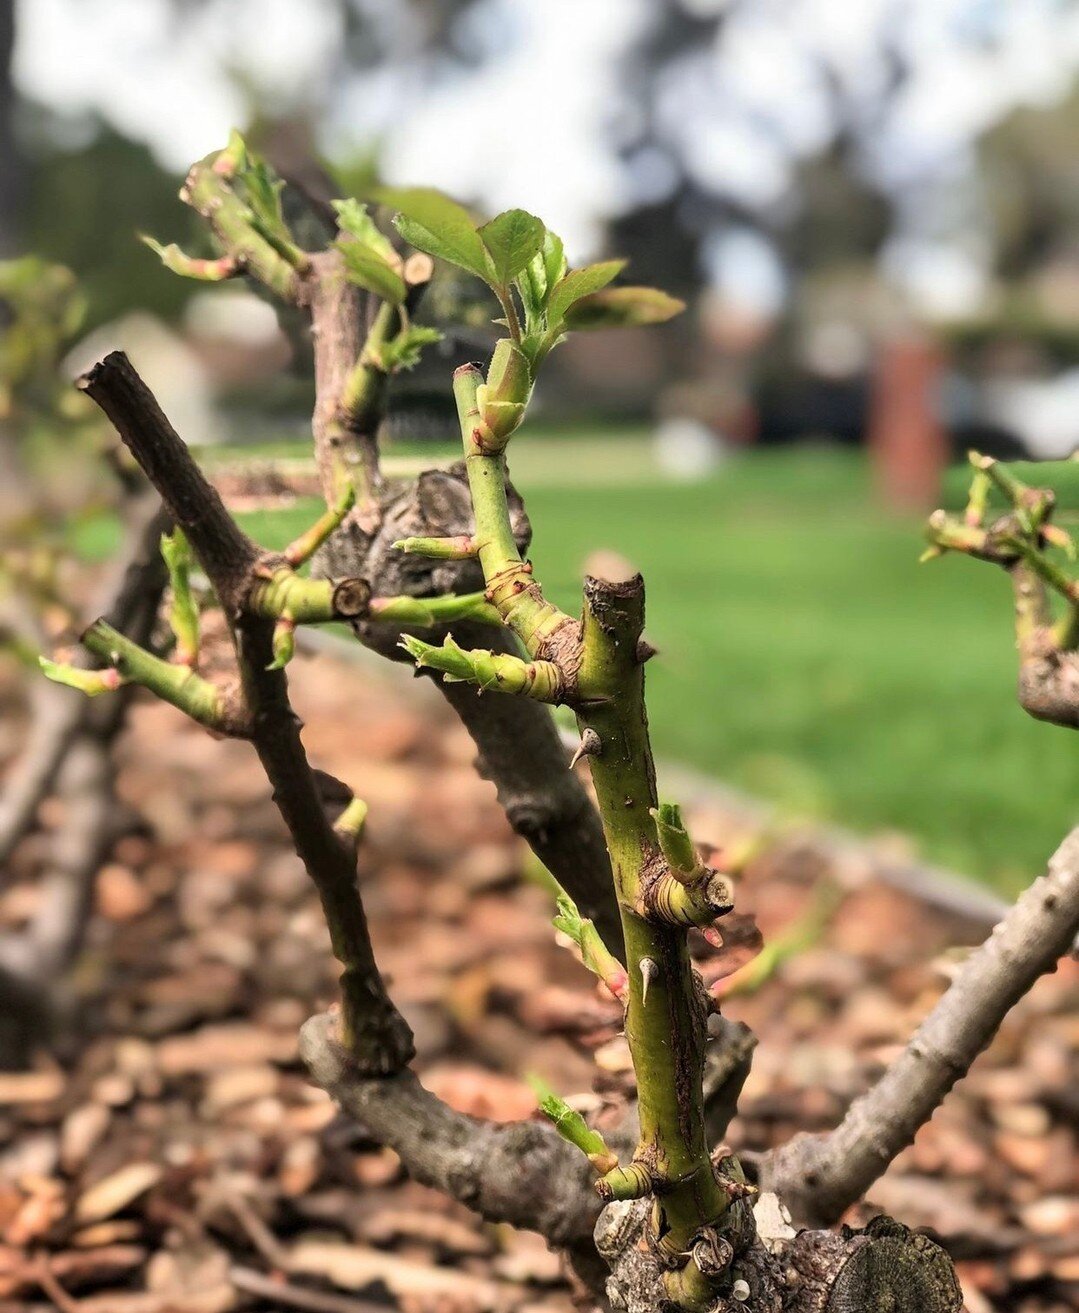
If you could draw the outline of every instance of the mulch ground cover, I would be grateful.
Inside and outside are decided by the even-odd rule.
[[[395,1155],[372,1142],[305,1079],[295,1046],[299,1024],[333,1000],[335,971],[316,898],[288,844],[250,747],[212,739],[169,708],[143,701],[121,743],[120,792],[133,820],[98,875],[88,944],[67,991],[68,1031],[29,1073],[0,1073],[0,1309],[98,1313],[201,1313],[298,1308],[333,1313],[571,1309],[574,1296],[557,1260],[537,1237],[477,1222],[465,1209],[406,1179]],[[371,805],[360,876],[381,964],[416,1034],[423,1081],[458,1109],[506,1120],[535,1114],[529,1072],[598,1114],[621,1104],[633,1081],[616,1004],[603,996],[551,931],[552,897],[472,767],[472,745],[435,696],[323,656],[297,659],[292,680],[312,759],[350,784]],[[1078,973],[1072,961],[1035,987],[963,1084],[849,1220],[857,1222],[882,1209],[936,1232],[957,1260],[970,1312],[1046,1313],[1079,1308]],[[785,960],[757,990],[733,994],[725,1011],[752,1026],[761,1039],[730,1143],[753,1154],[803,1129],[825,1129],[886,1065],[941,991],[973,929],[881,884],[845,878],[841,900],[816,941]],[[799,921],[828,871],[790,839],[749,865],[736,893],[739,913],[753,912],[767,940]],[[30,915],[60,809],[51,803],[15,858],[14,880],[0,898],[0,930],[16,929]],[[715,979],[740,959],[700,939],[701,972]],[[723,839],[726,818],[701,811],[691,819],[700,838]]]

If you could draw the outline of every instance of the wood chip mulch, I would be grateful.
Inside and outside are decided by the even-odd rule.
[[[371,1143],[306,1081],[295,1051],[298,1025],[333,999],[334,968],[316,900],[285,838],[251,749],[213,740],[168,708],[144,701],[122,745],[121,795],[134,820],[98,876],[91,936],[65,1000],[75,1025],[29,1073],[0,1073],[0,1313],[53,1309],[66,1313],[206,1313],[294,1308],[339,1313],[398,1307],[418,1313],[570,1310],[573,1298],[556,1259],[536,1237],[478,1223],[466,1210],[405,1179],[396,1155]],[[597,1112],[621,1098],[631,1078],[616,1005],[603,998],[550,930],[551,899],[471,765],[472,747],[433,694],[402,698],[397,685],[323,657],[297,659],[293,682],[312,760],[343,778],[371,805],[360,875],[382,965],[416,1033],[424,1082],[461,1110],[507,1120],[533,1115],[530,1072]],[[957,1261],[970,1312],[1058,1313],[1079,1307],[1078,973],[1072,961],[1036,986],[970,1076],[871,1193],[872,1205],[937,1232]],[[802,1129],[827,1128],[882,1069],[940,993],[971,930],[878,883],[849,890],[818,943],[792,957],[755,993],[731,998],[726,1011],[753,1026],[761,1040],[731,1142],[758,1152]],[[754,911],[767,938],[798,919],[822,870],[790,845],[752,864],[738,890],[738,911]],[[16,856],[16,880],[0,898],[0,930],[13,929],[31,915],[51,829],[62,819],[53,803]],[[695,831],[718,837],[719,818],[700,814]],[[703,969],[717,952],[700,941]]]

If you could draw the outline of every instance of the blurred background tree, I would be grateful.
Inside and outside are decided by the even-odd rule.
[[[629,256],[644,277],[698,298],[702,335],[691,317],[652,347],[589,345],[561,362],[570,387],[550,390],[574,409],[586,395],[600,411],[644,415],[658,385],[696,383],[699,397],[678,390],[669,403],[737,436],[780,437],[821,428],[861,436],[867,368],[881,336],[912,321],[963,339],[969,325],[1018,311],[1013,284],[1022,281],[1024,328],[1051,318],[1059,334],[1061,306],[1041,284],[1070,271],[1075,186],[1068,142],[1079,22],[1068,0],[868,3],[841,15],[825,4],[707,0],[549,5],[541,12],[510,0],[437,0],[388,6],[364,0],[222,4],[219,0],[48,0],[20,5],[4,0],[4,46],[11,55],[13,21],[19,32],[0,147],[4,180],[3,239],[11,249],[19,213],[23,244],[74,269],[88,293],[93,324],[138,307],[177,321],[191,295],[138,254],[127,236],[135,229],[186,234],[172,199],[178,173],[238,122],[298,177],[320,156],[357,189],[381,172],[392,183],[428,177],[488,209],[517,198],[546,214],[579,256],[607,247]],[[542,140],[526,109],[549,89],[557,77],[553,131]],[[523,110],[511,123],[488,111],[508,79]],[[792,382],[813,412],[797,422],[776,392]],[[626,361],[605,396],[594,391],[614,352]]]

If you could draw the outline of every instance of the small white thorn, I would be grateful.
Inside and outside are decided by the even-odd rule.
[[[642,1006],[646,1004],[650,983],[658,977],[659,969],[655,961],[647,957],[640,960],[639,967],[642,979]]]
[[[583,733],[581,741],[569,764],[569,769],[573,769],[584,756],[599,756],[602,749],[602,742],[597,732],[591,728],[586,728]]]

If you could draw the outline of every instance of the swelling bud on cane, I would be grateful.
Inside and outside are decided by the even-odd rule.
[[[508,338],[498,341],[493,354],[486,381],[477,391],[477,401],[481,419],[484,446],[492,454],[503,449],[510,436],[522,422],[532,387],[531,373],[525,355],[515,343]]]

